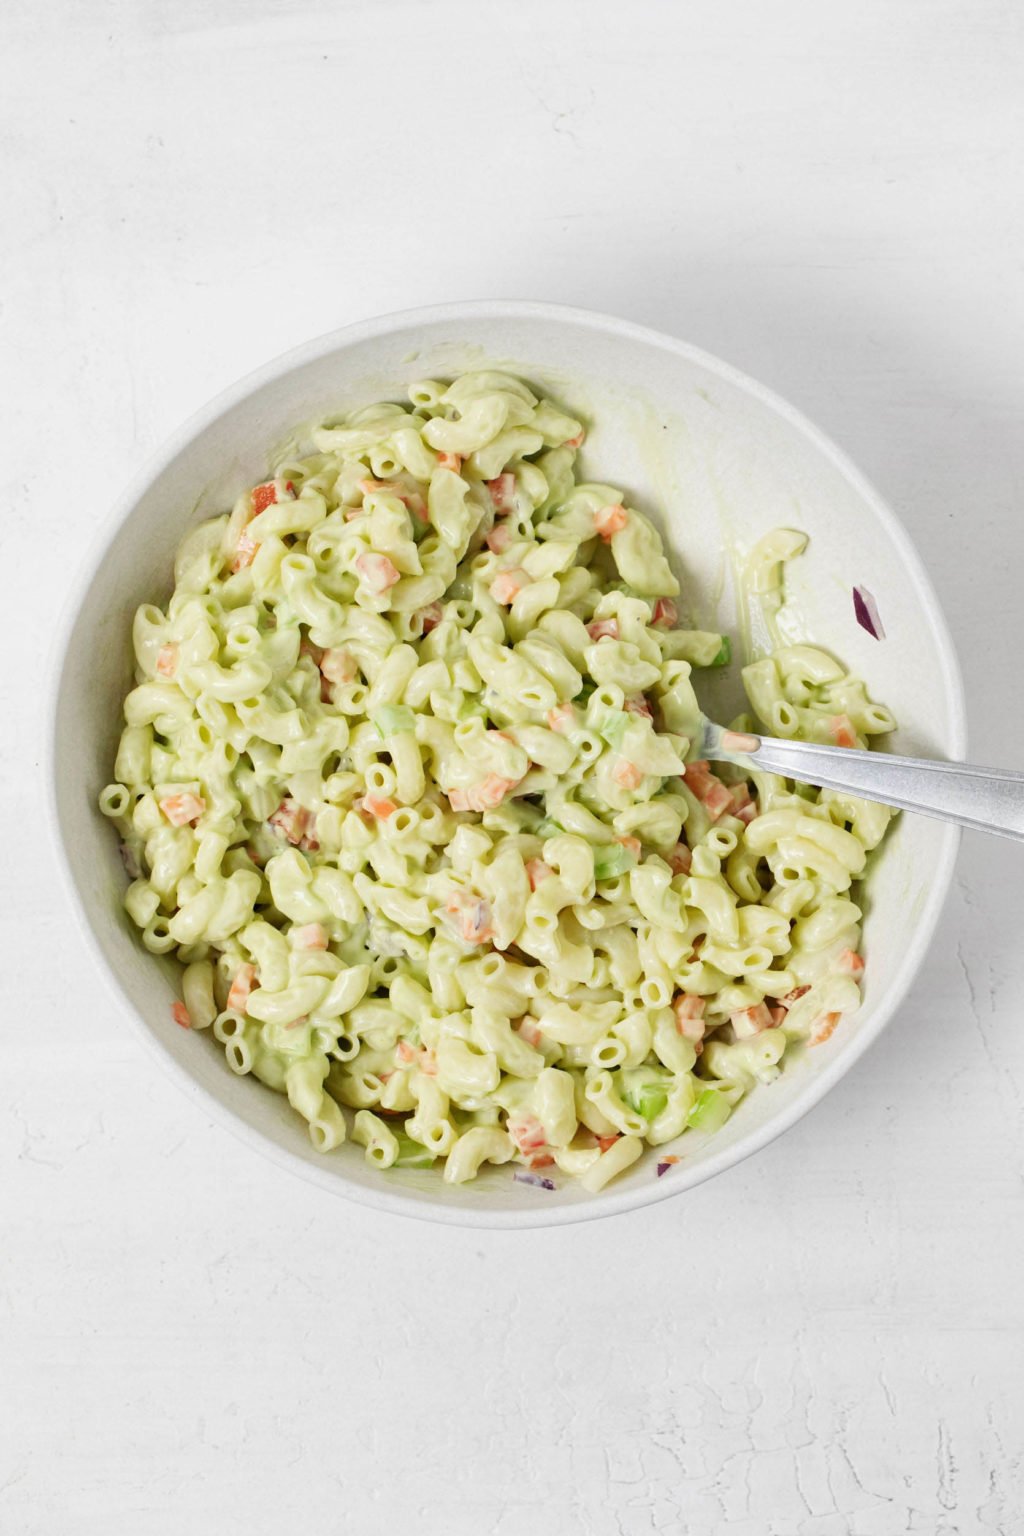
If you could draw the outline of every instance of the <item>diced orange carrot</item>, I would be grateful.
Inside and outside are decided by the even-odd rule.
[[[620,1139],[618,1133],[607,1136],[597,1136],[596,1139],[601,1152],[604,1153]]]
[[[546,722],[549,729],[558,734],[565,734],[572,729],[575,722],[575,712],[571,703],[560,703],[546,713]]]
[[[657,598],[654,606],[651,623],[653,627],[674,628],[678,621],[678,611],[676,603],[670,598]]]
[[[504,552],[512,541],[512,532],[507,523],[501,522],[494,525],[488,534],[485,541],[491,551],[499,554]]]
[[[473,785],[466,787],[453,787],[448,793],[449,804],[454,811],[482,811],[496,808],[519,781],[492,773]]]
[[[302,1015],[291,1021],[285,1025],[286,1030],[290,1031],[300,1028],[308,1022],[308,1015]]]
[[[395,1048],[398,1059],[405,1064],[410,1064],[416,1061],[419,1053],[417,1048],[413,1047],[410,1043],[404,1040],[399,1040]]]
[[[553,874],[552,867],[540,858],[533,858],[526,861],[525,868],[531,891],[535,891],[542,882]]]
[[[318,922],[313,922],[292,929],[290,937],[295,948],[312,951],[322,951],[328,948],[328,938],[325,928]]]
[[[579,449],[582,445],[585,439],[585,431],[582,430],[572,438],[566,440],[564,446],[574,449]]]
[[[831,735],[836,746],[847,748],[853,748],[857,746],[857,736],[851,721],[847,715],[841,714],[829,719],[828,726]]]
[[[712,820],[717,820],[732,804],[732,797],[729,788],[710,772],[706,762],[695,762],[686,765],[683,777],[688,788],[704,806]]]
[[[183,1002],[176,1002],[172,1005],[171,1012],[174,1022],[184,1029],[192,1029],[192,1021],[187,1009]]]
[[[398,482],[391,480],[379,480],[371,478],[367,478],[357,482],[358,488],[364,496],[374,493],[380,493],[390,495],[404,502],[411,495],[408,490]]]
[[[530,581],[524,570],[516,568],[499,572],[491,582],[489,590],[494,601],[503,606],[510,606],[518,595]]]
[[[625,508],[620,504],[612,504],[601,508],[594,515],[595,529],[603,540],[610,542],[614,535],[624,530],[628,522],[628,515]]]
[[[190,792],[169,795],[159,801],[159,807],[168,821],[176,827],[181,827],[196,821],[205,811],[205,802],[202,797]]]
[[[841,973],[846,974],[858,981],[864,975],[865,963],[859,953],[848,947],[839,955],[834,968]]]
[[[677,993],[673,1000],[672,1005],[679,1033],[693,1042],[701,1041],[705,1031],[704,1015],[706,1003],[704,998],[681,993]]]
[[[587,632],[594,642],[606,637],[618,640],[619,636],[619,627],[617,619],[613,618],[593,622],[587,625]]]
[[[678,842],[667,859],[674,875],[689,874],[692,863],[692,850],[684,843]]]
[[[268,824],[277,833],[294,846],[298,846],[306,835],[310,818],[310,812],[291,797],[285,798],[268,819]]]
[[[485,483],[497,512],[507,512],[514,509],[515,477],[512,472],[505,472]]]
[[[635,836],[629,835],[619,835],[614,840],[639,859],[642,849],[641,840]]]
[[[354,681],[357,671],[357,665],[354,657],[345,647],[324,649],[319,665],[323,676],[330,682],[336,684],[344,684]]]
[[[619,757],[612,772],[612,776],[616,784],[627,790],[633,790],[639,787],[644,777],[643,773],[636,765],[624,758]]]
[[[355,567],[360,577],[370,591],[379,594],[385,592],[400,580],[399,572],[388,556],[373,552],[367,552],[357,557]]]
[[[370,794],[362,796],[361,805],[362,810],[378,820],[386,820],[397,811],[398,807],[394,801],[387,797]]]
[[[787,1008],[791,1006],[810,991],[810,985],[802,985],[792,989],[780,1000]]]
[[[446,469],[456,473],[460,473],[463,461],[461,456],[455,453],[443,452],[439,454],[438,463],[438,467]]]
[[[173,641],[162,646],[157,655],[155,670],[158,675],[167,678],[173,677],[177,669],[179,652],[179,646]]]
[[[257,974],[255,965],[246,962],[241,965],[233,977],[226,1001],[226,1007],[229,1012],[244,1013],[248,999],[253,989]]]
[[[507,778],[493,773],[488,775],[476,786],[475,795],[477,803],[476,808],[482,811],[496,808],[516,786],[520,780]]]
[[[773,1026],[773,1021],[767,1005],[763,1002],[736,1012],[730,1016],[730,1021],[738,1039],[749,1038]]]
[[[814,1031],[809,1038],[809,1045],[815,1046],[828,1040],[841,1020],[841,1012],[828,1012],[822,1016],[816,1025]]]

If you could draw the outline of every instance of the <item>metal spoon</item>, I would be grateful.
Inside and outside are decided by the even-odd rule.
[[[754,735],[730,730],[705,718],[700,756],[705,759],[736,764],[742,768],[762,770],[821,787],[838,790],[912,812],[1024,842],[1024,772],[905,757]]]

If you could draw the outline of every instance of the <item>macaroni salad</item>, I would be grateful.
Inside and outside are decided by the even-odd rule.
[[[179,1025],[214,1033],[231,1069],[285,1093],[323,1153],[351,1137],[378,1168],[443,1166],[448,1182],[471,1180],[484,1163],[561,1171],[596,1192],[651,1147],[720,1128],[744,1093],[776,1076],[788,1051],[824,1040],[859,1001],[859,908],[853,890],[892,813],[852,797],[694,760],[703,722],[691,674],[731,659],[723,636],[678,627],[677,584],[654,526],[612,486],[576,480],[583,425],[504,372],[413,384],[407,405],[376,403],[312,431],[313,452],[278,463],[275,475],[185,537],[167,609],[144,604],[133,622],[136,683],[124,702],[125,729],[100,809],[117,823],[130,880],[124,903],[148,950],[183,962]],[[775,626],[785,561],[803,549],[803,536],[781,529],[760,542],[748,563],[746,592],[773,647],[742,670],[752,711],[736,727],[856,747],[894,723],[828,653],[782,640]]]

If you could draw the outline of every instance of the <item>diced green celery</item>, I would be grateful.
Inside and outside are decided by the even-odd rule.
[[[593,848],[595,880],[607,880],[628,872],[637,863],[635,853],[620,844],[614,843],[606,845],[600,845]]]
[[[622,711],[614,711],[607,714],[598,726],[598,733],[605,742],[614,749],[618,749],[621,745],[626,729],[629,723],[629,715]]]
[[[688,1117],[688,1125],[700,1131],[711,1132],[718,1130],[728,1119],[732,1111],[732,1107],[723,1093],[715,1088],[708,1088],[701,1092]]]
[[[549,817],[545,817],[538,822],[535,829],[535,835],[543,839],[547,839],[561,834],[564,830],[556,821]]]
[[[431,1168],[436,1160],[436,1155],[420,1143],[415,1141],[404,1131],[395,1132],[398,1145],[398,1154],[392,1166],[407,1168]]]
[[[657,1117],[666,1106],[668,1095],[665,1080],[653,1078],[647,1082],[635,1083],[630,1087],[624,1089],[623,1095],[629,1105],[639,1114],[649,1121]]]
[[[372,722],[382,740],[397,732],[412,731],[415,727],[415,718],[412,710],[408,706],[396,704],[384,704],[372,715]]]
[[[727,665],[731,662],[732,656],[731,642],[729,635],[723,635],[720,648],[710,665],[717,667]]]

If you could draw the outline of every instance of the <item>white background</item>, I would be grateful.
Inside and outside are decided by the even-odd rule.
[[[974,757],[1024,766],[1020,678],[1024,387],[1024,14],[1015,0],[647,3],[641,0],[292,4],[285,0],[7,0],[2,13],[3,494],[3,1029],[0,1068],[0,1532],[66,1536],[409,1532],[421,1536],[829,1536],[1024,1530],[1024,1418],[1021,997],[1024,852],[970,836],[937,941],[902,1016],[821,1108],[759,1157],[683,1198],[628,1218],[548,1233],[477,1234],[376,1216],[297,1183],[205,1121],[145,1058],[75,935],[41,822],[39,773],[48,634],[65,589],[119,487],[180,418],[238,375],[307,336],[373,313],[451,298],[543,297],[618,312],[701,344],[787,394],[849,450],[905,518],[937,585],[964,663]]]

